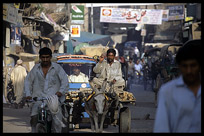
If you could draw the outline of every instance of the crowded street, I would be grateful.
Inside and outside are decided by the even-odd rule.
[[[201,3],[3,3],[3,43],[2,58],[3,81],[2,85],[3,103],[3,133],[165,133],[201,133],[201,35]]]

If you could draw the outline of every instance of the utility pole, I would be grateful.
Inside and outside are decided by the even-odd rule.
[[[92,35],[94,33],[93,28],[93,3],[91,3],[91,29]]]
[[[140,56],[144,51],[145,46],[144,41],[146,34],[144,35],[142,35],[142,46],[141,53]],[[145,29],[145,23],[142,29],[142,31],[147,31]],[[145,32],[145,33],[146,33],[147,32]]]
[[[145,23],[142,29],[142,31],[145,31],[145,34],[142,35],[142,50],[140,55],[144,52],[145,46],[145,42],[144,42],[146,34],[146,26],[145,28],[146,24]],[[145,9],[147,9],[147,5],[146,4]]]
[[[70,10],[71,8],[71,3],[65,3],[66,12],[66,16],[70,17],[69,18],[66,25],[67,28],[70,28],[71,20]]]
[[[69,15],[69,19],[66,25],[66,27],[67,27],[69,31],[68,32],[69,36],[69,40],[68,40],[66,45],[67,49],[67,52],[65,53],[69,53],[72,54],[73,52],[73,47],[71,41],[71,29],[70,31],[71,23],[71,15],[72,17],[70,10],[71,12],[71,3],[65,3],[66,11],[68,17]]]

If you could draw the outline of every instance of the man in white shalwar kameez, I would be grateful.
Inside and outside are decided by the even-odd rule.
[[[101,86],[106,77],[108,82],[113,84],[114,88],[118,88],[113,90],[119,92],[123,91],[123,89],[125,86],[125,81],[122,77],[121,65],[119,61],[115,60],[116,52],[114,49],[109,49],[107,52],[107,60],[104,60],[105,55],[104,57],[103,53],[99,58],[99,61],[93,69],[94,72],[99,75],[96,79],[96,77],[93,78],[93,83],[98,85]]]
[[[15,103],[18,104],[20,103],[23,97],[24,89],[24,81],[27,75],[26,69],[22,66],[23,61],[19,59],[18,61],[17,59],[17,63],[15,67],[11,73],[11,80],[13,84],[14,88],[14,94],[16,98]]]
[[[73,70],[73,74],[69,76],[69,82],[78,83],[76,82],[80,83],[81,82],[86,83],[90,82],[87,80],[89,80],[87,75],[83,74],[85,73],[80,72],[80,69],[78,68],[74,68]]]

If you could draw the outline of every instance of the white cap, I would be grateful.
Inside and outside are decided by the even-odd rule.
[[[20,65],[24,62],[20,59],[18,61],[17,59],[17,64]]]

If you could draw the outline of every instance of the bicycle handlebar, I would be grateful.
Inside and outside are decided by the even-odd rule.
[[[41,101],[46,100],[48,99],[44,97],[41,98],[37,97],[35,97],[30,100],[26,100],[26,102]]]

